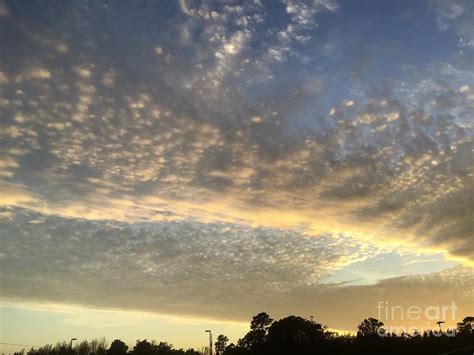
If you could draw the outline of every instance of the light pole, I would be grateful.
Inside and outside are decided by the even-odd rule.
[[[71,338],[70,343],[70,349],[72,349],[72,345],[73,341],[77,340],[77,338]]]
[[[210,330],[206,330],[204,331],[209,333],[209,354],[212,355],[213,353],[212,335],[212,331]]]
[[[440,333],[442,333],[442,329],[441,324],[446,323],[443,321],[438,321],[437,323],[439,327],[440,331]]]

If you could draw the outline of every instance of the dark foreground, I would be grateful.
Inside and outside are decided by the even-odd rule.
[[[470,355],[474,354],[474,317],[466,317],[452,330],[445,329],[427,331],[422,334],[386,334],[382,323],[375,319],[371,318],[365,320],[359,325],[357,336],[341,335],[329,331],[323,326],[315,321],[293,316],[274,321],[265,313],[261,313],[252,318],[249,332],[235,344],[228,344],[228,338],[224,335],[219,335],[213,346],[213,354],[222,355],[263,355],[286,354],[290,355],[309,354],[342,354],[346,355],[355,354],[422,354]],[[47,345],[29,350],[27,355],[172,355],[196,355],[209,353],[209,347],[198,350],[192,349],[174,349],[172,345],[165,342],[158,343],[139,339],[131,350],[122,340],[114,340],[109,347],[104,339],[90,341],[84,340],[73,346],[65,342],[55,346]]]

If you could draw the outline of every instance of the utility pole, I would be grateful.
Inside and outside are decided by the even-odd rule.
[[[213,355],[213,351],[212,336],[212,331],[210,330],[206,330],[204,331],[209,333],[209,354],[212,355]]]

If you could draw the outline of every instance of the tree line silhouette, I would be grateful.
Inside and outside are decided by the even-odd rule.
[[[326,354],[429,354],[472,355],[474,351],[474,317],[466,317],[458,323],[456,329],[443,330],[427,330],[422,333],[406,334],[387,333],[383,323],[374,318],[368,318],[361,322],[356,335],[342,335],[332,331],[312,319],[307,319],[297,316],[289,316],[275,321],[266,313],[262,312],[253,317],[250,324],[250,331],[235,343],[228,344],[229,340],[224,334],[219,335],[214,345],[214,355],[266,355],[283,354],[287,355]],[[142,340],[138,340],[131,350],[123,341],[116,339],[108,346],[105,338],[89,341],[85,340],[72,346],[66,342],[34,348],[28,351],[26,355],[204,355],[209,353],[209,348],[204,347],[198,350],[192,349],[175,349],[170,343]],[[15,355],[23,355],[24,351]]]

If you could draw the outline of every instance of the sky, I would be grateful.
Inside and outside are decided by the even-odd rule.
[[[100,336],[132,342],[144,338],[169,341],[179,347],[206,345],[205,328],[228,335],[234,342],[245,333],[252,315],[265,310],[275,319],[291,314],[312,317],[332,329],[353,331],[364,318],[377,315],[379,301],[405,308],[457,305],[456,319],[445,319],[449,326],[474,312],[473,174],[472,145],[474,101],[474,3],[469,0],[399,1],[331,0],[219,1],[0,1],[0,239],[1,343],[39,345],[75,337],[82,339]],[[434,326],[428,316],[415,321],[393,316],[384,323],[405,326]],[[1,352],[19,350],[3,344]]]

